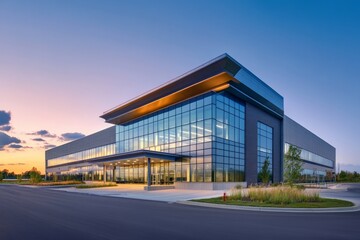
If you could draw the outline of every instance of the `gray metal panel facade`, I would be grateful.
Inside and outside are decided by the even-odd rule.
[[[55,158],[82,151],[93,148],[115,143],[116,141],[116,126],[111,127],[103,130],[82,138],[65,144],[46,151],[45,156],[46,160]]]
[[[246,163],[245,161],[246,180],[248,184],[257,183],[257,156],[258,142],[257,137],[258,135],[257,130],[257,122],[261,122],[273,128],[273,181],[278,182],[282,180],[283,145],[282,134],[282,119],[277,118],[256,107],[249,103],[246,103],[245,124],[245,155]]]
[[[235,75],[235,78],[261,96],[277,107],[282,110],[284,110],[284,108],[283,97],[277,92],[257,77],[248,70],[246,68],[242,67],[239,72]]]
[[[308,130],[290,118],[286,116],[284,118],[284,140],[285,142],[296,146],[328,159],[334,161],[336,160],[336,149],[331,145]]]

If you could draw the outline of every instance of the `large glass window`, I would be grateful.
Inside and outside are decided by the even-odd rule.
[[[245,161],[245,123],[245,107],[242,102],[230,95],[224,93],[215,95],[215,105],[213,111],[215,115],[214,125],[215,129],[214,134],[213,149],[214,175],[215,173],[214,181],[219,182],[231,182],[244,181],[245,179],[244,169]]]
[[[190,157],[187,161],[176,163],[171,163],[175,168],[176,181],[192,181],[196,182],[227,181],[244,181],[244,161],[245,109],[244,104],[235,98],[225,93],[210,93],[196,97],[154,113],[148,115],[124,125],[117,125],[117,152],[120,153],[143,149],[148,150],[174,153]]]
[[[304,149],[298,147],[301,151],[300,159],[311,162],[316,164],[320,164],[325,166],[328,167],[332,168],[334,167],[334,163],[333,161],[323,157],[311,152]],[[284,153],[286,154],[289,148],[290,144],[286,143],[285,144]]]
[[[273,128],[263,123],[259,122],[257,124],[257,141],[258,139],[257,148],[257,167],[258,173],[261,171],[264,165],[265,161],[269,162],[270,179],[272,179],[273,173]]]
[[[240,100],[231,95],[224,92],[218,93],[211,92],[188,100],[158,111],[122,125],[116,125],[116,144],[107,145],[64,156],[60,158],[48,160],[48,166],[105,156],[117,153],[124,153],[139,150],[147,150],[174,153],[184,156],[179,161],[170,163],[168,172],[172,174],[172,180],[194,182],[233,182],[244,181],[245,177],[244,171],[245,161],[245,106]],[[145,179],[142,168],[133,168],[123,171],[121,169],[114,174],[115,178],[125,178],[135,182],[141,182]]]
[[[84,160],[115,154],[115,144],[111,144],[103,146],[102,146],[86,150],[79,152],[74,153],[56,158],[47,160],[47,166],[49,167],[58,165],[68,163]]]

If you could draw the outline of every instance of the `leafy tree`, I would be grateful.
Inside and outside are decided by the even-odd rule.
[[[258,175],[261,182],[265,184],[268,184],[270,180],[271,174],[269,167],[270,166],[270,162],[268,157],[267,157],[261,169],[261,170]]]
[[[288,150],[286,154],[285,153],[284,166],[284,180],[291,186],[297,181],[301,178],[301,173],[303,169],[302,167],[303,163],[300,157],[301,153],[301,149],[297,148],[296,146],[290,145]]]
[[[1,172],[2,174],[2,178],[5,179],[12,179],[16,178],[15,173],[13,172],[9,172],[9,170],[5,169],[4,168]]]
[[[326,173],[325,180],[329,182],[329,181],[333,181],[334,177],[333,172],[330,170],[326,170]]]
[[[346,171],[341,171],[341,172],[337,174],[337,181],[342,182],[360,182],[360,174],[355,171],[353,173]]]
[[[41,172],[37,170],[38,169],[34,167],[29,171],[30,181],[32,183],[37,183],[41,181]]]
[[[0,183],[3,179],[3,174],[4,173],[0,172]]]

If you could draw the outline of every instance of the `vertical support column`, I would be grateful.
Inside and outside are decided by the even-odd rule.
[[[106,166],[104,163],[103,170],[103,178],[105,184],[106,182]]]
[[[147,186],[150,187],[151,185],[151,158],[148,158],[147,161]]]
[[[116,170],[116,166],[113,166],[113,177],[112,181],[115,182],[116,182],[116,177],[115,176]]]

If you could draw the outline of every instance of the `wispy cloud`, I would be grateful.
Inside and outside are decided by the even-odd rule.
[[[10,145],[11,144],[16,144],[21,143],[21,140],[15,137],[12,137],[2,132],[0,132],[0,150],[1,150],[5,149],[3,148]]]
[[[28,135],[34,135],[44,137],[52,138],[56,138],[57,136],[56,134],[52,134],[47,130],[41,130],[34,132],[26,134]]]
[[[0,126],[0,131],[9,131],[13,128],[9,125],[4,125],[6,126]]]
[[[0,110],[0,126],[4,125],[8,125],[10,123],[11,117],[11,112],[5,112],[7,111]]]
[[[42,138],[34,138],[31,140],[40,142],[44,142],[46,141]]]
[[[7,147],[9,148],[18,149],[23,148],[23,146],[19,144],[11,144]]]
[[[22,165],[27,165],[24,163],[9,163],[7,164],[0,164],[0,166],[9,166]]]
[[[19,150],[26,149],[30,149],[33,147],[28,146],[24,146],[19,144],[11,144],[6,148]]]
[[[62,134],[60,139],[65,141],[69,141],[78,139],[84,137],[85,137],[85,135],[81,133],[77,132],[73,132],[75,133],[66,133]]]
[[[46,149],[50,149],[56,147],[56,145],[50,144],[45,144],[44,147]]]

